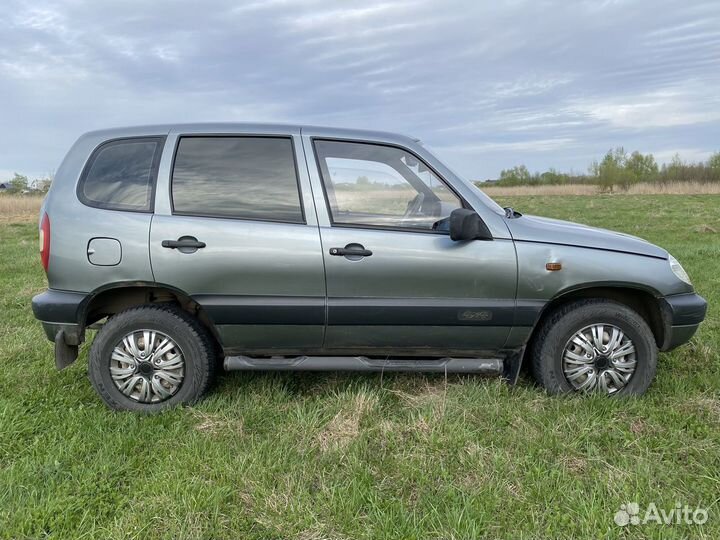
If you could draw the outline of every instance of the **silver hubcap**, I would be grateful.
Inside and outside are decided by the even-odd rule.
[[[598,391],[612,395],[625,387],[636,370],[637,362],[634,344],[618,327],[606,324],[595,324],[586,327],[574,334],[567,343],[563,352],[562,367],[565,378],[576,391]]]
[[[129,398],[142,403],[156,403],[168,399],[177,392],[184,378],[184,358],[178,345],[170,338],[161,332],[150,330],[139,330],[127,334],[112,350],[110,368],[111,376],[117,388]]]

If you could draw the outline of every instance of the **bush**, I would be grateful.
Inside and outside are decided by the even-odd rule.
[[[7,193],[21,193],[28,189],[29,182],[27,176],[19,175],[18,173],[14,173],[13,179],[9,181],[10,186]]]
[[[500,184],[509,186],[516,185],[525,185],[533,183],[530,173],[525,165],[520,165],[507,170],[501,170],[499,182]]]

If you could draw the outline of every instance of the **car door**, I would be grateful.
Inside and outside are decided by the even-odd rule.
[[[322,346],[325,318],[325,281],[318,228],[298,131],[271,128],[240,133],[171,132],[168,138],[169,151],[164,154],[174,157],[161,163],[157,200],[150,235],[150,248],[153,273],[156,281],[180,290],[197,301],[217,327],[226,352],[266,351],[272,352],[312,350]]]
[[[517,272],[514,246],[509,236],[487,241],[454,242],[449,237],[446,219],[454,209],[471,205],[419,155],[403,147],[375,142],[331,139],[309,135],[303,137],[316,199],[326,274],[328,301],[328,324],[324,344],[327,350],[391,354],[480,354],[496,351],[504,346],[513,323]]]

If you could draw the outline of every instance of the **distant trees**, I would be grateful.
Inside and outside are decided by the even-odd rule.
[[[573,174],[561,173],[552,168],[542,173],[530,173],[525,165],[520,165],[510,169],[502,170],[497,184],[503,186],[526,185],[533,185],[550,184],[555,185],[571,183],[577,183],[585,180],[584,178]]]
[[[718,151],[711,156],[708,161],[708,167],[712,170],[720,170],[720,151]]]
[[[649,154],[643,155],[638,151],[634,151],[630,156],[626,158],[625,165],[625,169],[631,173],[635,182],[649,182],[656,178],[659,171],[658,166],[653,155]]]
[[[500,181],[505,185],[524,185],[531,182],[531,174],[525,165],[521,165],[511,168],[513,169],[502,170],[500,174]]]
[[[633,183],[650,182],[656,180],[659,170],[653,154],[644,155],[637,150],[628,155],[622,146],[612,150],[608,151],[600,163],[594,162],[590,168],[590,174],[602,188],[608,191],[612,191],[614,187],[627,190]]]
[[[561,173],[552,168],[545,172],[530,173],[525,165],[519,165],[509,169],[502,170],[496,184],[500,186],[532,185],[585,184],[595,184],[601,186],[602,190],[611,192],[616,189],[627,190],[632,184],[658,182],[662,183],[691,181],[703,183],[712,182],[720,182],[720,151],[713,154],[705,163],[685,163],[678,155],[674,156],[670,163],[659,167],[652,153],[644,154],[636,150],[629,154],[623,147],[618,147],[608,151],[600,161],[594,161],[590,166],[587,174],[573,174]]]
[[[18,173],[14,173],[14,177],[10,180],[9,184],[10,186],[9,191],[12,193],[19,193],[28,189],[29,182],[27,177],[23,175],[19,175]]]
[[[4,183],[9,187],[3,191],[9,194],[19,194],[27,192],[32,192],[45,193],[49,190],[52,180],[50,177],[36,179],[31,182],[27,176],[15,173],[12,179]]]

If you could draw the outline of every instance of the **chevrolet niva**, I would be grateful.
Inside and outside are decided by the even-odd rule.
[[[657,354],[687,342],[704,319],[707,303],[696,293],[680,263],[663,249],[633,236],[503,209],[471,183],[456,175],[416,139],[388,133],[301,126],[238,124],[205,124],[123,128],[86,133],[74,144],[59,169],[40,213],[41,259],[50,287],[32,300],[34,314],[55,346],[56,365],[60,370],[75,360],[88,328],[99,328],[89,352],[89,380],[110,408],[149,411],[194,402],[207,390],[217,369],[414,371],[501,374],[514,383],[523,359],[530,363],[536,380],[550,393],[598,392],[610,395],[642,395],[655,377]]]

